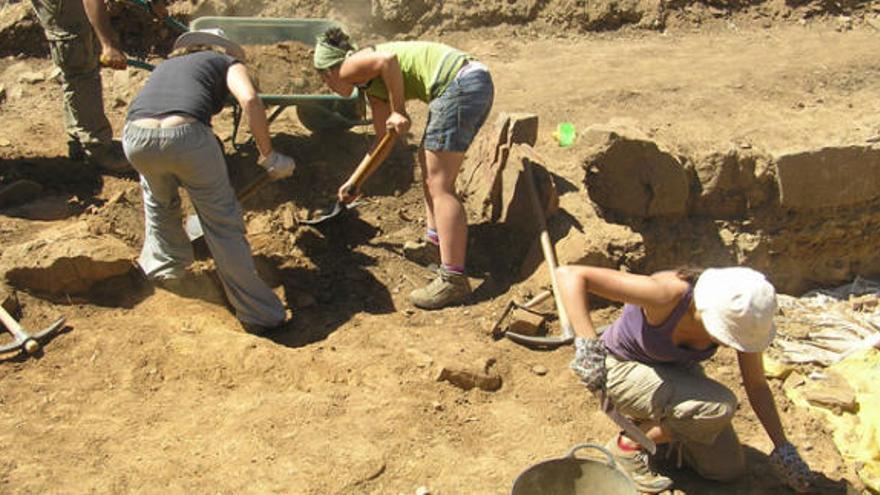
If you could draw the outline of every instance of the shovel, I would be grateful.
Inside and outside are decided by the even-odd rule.
[[[256,178],[244,187],[241,191],[237,193],[237,199],[240,203],[249,198],[265,184],[271,180],[268,172],[262,171]],[[186,218],[184,226],[185,231],[192,244],[198,242],[205,236],[198,216],[193,213]]]
[[[396,136],[396,132],[392,129],[388,129],[376,148],[363,159],[354,172],[351,178],[353,183],[347,192],[349,196],[355,196],[359,191],[361,186],[372,173],[384,162],[391,150],[393,142]],[[337,199],[331,207],[322,211],[319,215],[313,218],[301,220],[301,223],[309,225],[318,225],[339,216],[353,206],[342,202]]]

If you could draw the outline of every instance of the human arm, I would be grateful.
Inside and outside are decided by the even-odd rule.
[[[676,276],[674,272],[662,272],[648,276],[628,273],[612,269],[587,266],[568,265],[557,268],[556,274],[564,306],[577,336],[585,338],[596,338],[596,333],[589,314],[589,295],[594,294],[609,300],[622,302],[640,306],[643,310],[649,323],[658,325],[668,316],[688,287],[687,283]]]
[[[94,30],[102,47],[102,52],[100,56],[101,64],[114,69],[120,70],[126,68],[126,61],[125,56],[117,46],[115,34],[110,25],[109,17],[103,0],[82,0],[85,11],[90,23]]]
[[[636,275],[610,269],[586,266],[564,266],[557,269],[556,275],[563,305],[575,332],[575,356],[570,366],[588,389],[595,392],[604,388],[606,371],[604,363],[606,353],[604,345],[598,338],[589,313],[589,294],[595,294],[611,300],[635,304],[642,307],[648,321],[655,324],[664,320],[689,286],[672,272],[663,272],[650,276]]]
[[[809,490],[812,473],[795,448],[787,439],[782,426],[772,393],[766,379],[763,366],[763,353],[737,353],[744,387],[751,406],[762,425],[774,444],[774,449],[770,457],[770,462],[777,474],[791,487],[800,493]]]
[[[380,76],[388,92],[388,103],[389,111],[386,119],[377,119],[374,113],[374,123],[378,121],[388,127],[394,128],[399,134],[404,134],[409,130],[411,123],[405,107],[405,96],[403,76],[396,54],[371,50],[363,50],[348,57],[340,67],[339,76],[343,81],[352,84],[363,84]]]
[[[242,108],[242,112],[246,117],[250,131],[253,136],[260,155],[259,164],[268,170],[274,179],[280,179],[291,175],[295,166],[293,159],[277,153],[273,149],[269,132],[269,126],[264,107],[243,63],[235,63],[227,70],[226,83],[230,92]]]

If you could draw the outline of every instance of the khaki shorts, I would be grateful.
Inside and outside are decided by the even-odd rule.
[[[745,469],[745,460],[742,447],[731,424],[732,417],[737,408],[737,397],[726,387],[704,375],[701,366],[649,365],[634,361],[624,361],[610,355],[605,359],[608,372],[607,388],[608,394],[620,412],[638,421],[655,420],[672,433],[674,441],[680,442],[684,461],[705,478],[717,480],[731,480],[741,475]]]

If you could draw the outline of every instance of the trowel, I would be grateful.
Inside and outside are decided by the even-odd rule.
[[[376,148],[363,159],[354,172],[351,177],[353,183],[347,192],[349,196],[357,196],[362,185],[371,174],[382,164],[389,154],[392,148],[393,142],[396,136],[396,131],[388,129]],[[344,212],[353,207],[352,203],[344,203],[337,198],[332,206],[323,210],[311,219],[304,219],[299,222],[309,225],[318,225],[328,221],[339,216]]]

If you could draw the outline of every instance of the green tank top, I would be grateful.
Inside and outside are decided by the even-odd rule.
[[[404,41],[379,44],[374,47],[377,52],[390,52],[396,54],[403,76],[405,100],[418,99],[426,103],[439,96],[454,79],[460,69],[471,57],[465,53],[441,43],[421,41]],[[370,81],[365,94],[385,101],[389,100],[387,88],[380,76]]]

